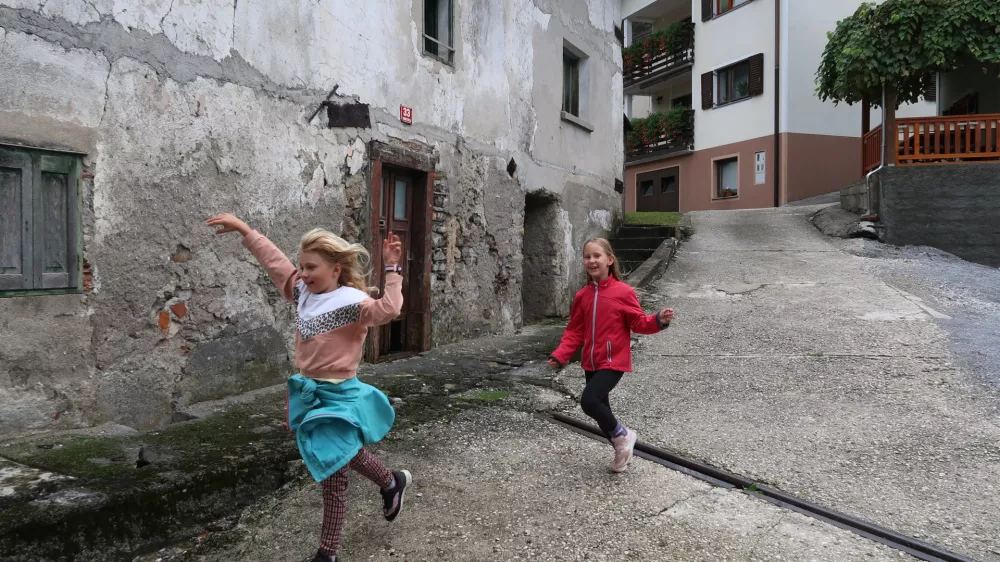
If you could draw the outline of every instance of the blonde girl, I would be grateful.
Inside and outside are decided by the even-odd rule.
[[[386,276],[384,295],[379,299],[372,298],[378,291],[367,284],[370,255],[361,245],[349,243],[332,233],[318,229],[309,232],[301,239],[298,268],[270,241],[233,215],[221,214],[207,220],[208,225],[218,227],[217,234],[237,232],[243,236],[243,244],[264,268],[286,299],[296,305],[295,364],[300,373],[288,378],[288,426],[294,432],[301,456],[314,479],[321,484],[324,500],[324,515],[319,549],[312,562],[335,562],[345,518],[349,467],[379,485],[383,500],[385,520],[393,521],[402,510],[405,491],[413,479],[407,470],[392,472],[364,446],[379,442],[391,428],[395,415],[385,395],[377,389],[359,381],[356,377],[368,328],[388,323],[399,315],[403,303],[400,259],[403,248],[398,236],[392,235],[383,244],[382,253]]]

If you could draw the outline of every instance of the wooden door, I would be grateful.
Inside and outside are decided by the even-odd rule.
[[[382,176],[382,196],[379,225],[380,229],[378,242],[373,251],[381,252],[381,244],[389,232],[398,235],[403,245],[401,264],[403,271],[403,306],[399,317],[380,328],[379,343],[379,356],[385,356],[410,351],[412,346],[408,339],[407,318],[411,307],[410,290],[413,267],[412,236],[414,188],[416,183],[413,174],[395,168],[383,167]],[[380,273],[382,289],[386,275]]]
[[[663,169],[638,175],[636,180],[637,198],[637,211],[646,212],[679,212],[679,167]]]

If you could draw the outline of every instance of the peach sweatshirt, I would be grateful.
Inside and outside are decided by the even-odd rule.
[[[361,358],[368,328],[388,323],[399,315],[402,307],[402,276],[396,273],[389,273],[386,278],[383,298],[373,299],[365,292],[349,287],[341,287],[328,293],[312,294],[298,277],[298,270],[272,242],[255,230],[243,238],[243,244],[262,265],[286,299],[297,304],[295,352],[295,365],[305,377],[327,380],[341,380],[355,377]]]

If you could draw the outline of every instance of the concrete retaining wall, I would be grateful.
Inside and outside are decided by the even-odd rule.
[[[897,245],[924,245],[938,248],[970,261],[1000,268],[1000,189],[1000,164],[987,164],[940,165],[893,167],[879,172],[880,220],[885,228],[885,242]]]

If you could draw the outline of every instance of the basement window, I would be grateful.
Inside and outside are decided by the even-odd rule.
[[[74,290],[79,287],[80,273],[79,245],[80,231],[78,184],[82,168],[80,157],[73,154],[0,145],[0,296],[20,296],[25,291]]]
[[[453,0],[424,0],[424,28],[423,32],[424,46],[424,53],[450,65],[454,65],[454,9]]]
[[[739,181],[738,166],[738,157],[733,157],[715,161],[715,177],[716,189],[715,198],[720,199],[734,198],[738,196]]]

